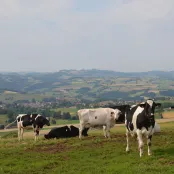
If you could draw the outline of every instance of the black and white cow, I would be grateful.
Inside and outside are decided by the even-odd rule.
[[[50,126],[50,124],[49,120],[48,120],[43,116],[39,114],[30,114],[32,115],[26,114],[20,114],[16,117],[18,132],[18,139],[19,141],[23,139],[23,137],[24,129],[30,126],[32,126],[34,131],[35,137],[35,141],[36,141],[39,135],[39,132],[41,128],[43,128],[44,125]]]
[[[66,126],[60,127],[58,127],[51,129],[49,133],[44,135],[45,138],[47,139],[58,138],[56,139],[60,138],[64,138],[75,137],[79,135],[79,128],[76,127],[72,125],[70,127]],[[82,133],[83,136],[88,136],[87,132],[88,130],[89,129],[84,129]]]
[[[139,146],[140,156],[141,157],[143,153],[143,141],[142,136],[144,133],[147,139],[148,151],[148,155],[151,155],[151,148],[150,150],[152,136],[154,132],[155,122],[154,114],[156,105],[157,106],[161,106],[161,104],[160,103],[156,103],[151,99],[146,100],[148,101],[139,104],[132,107],[126,111],[125,119],[126,131],[127,145],[126,150],[128,153],[129,149],[129,132],[132,136],[135,135],[136,133]]]

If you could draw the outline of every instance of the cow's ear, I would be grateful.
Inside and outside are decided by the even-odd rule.
[[[139,104],[140,107],[145,108],[146,104],[147,103],[143,103]]]
[[[161,103],[155,103],[155,106],[160,107],[161,107]]]

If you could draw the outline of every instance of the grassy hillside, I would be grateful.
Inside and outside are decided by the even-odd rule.
[[[89,137],[79,140],[78,137],[69,139],[49,140],[40,140],[35,144],[32,139],[25,139],[25,142],[20,143],[14,138],[2,138],[0,142],[0,160],[1,162],[0,173],[8,174],[15,174],[32,173],[43,174],[47,173],[52,174],[64,173],[73,174],[99,174],[103,173],[126,174],[137,173],[142,174],[146,173],[151,174],[167,173],[172,174],[174,173],[174,144],[173,140],[174,128],[174,122],[161,124],[161,128],[162,132],[154,135],[152,141],[152,146],[153,156],[149,157],[147,155],[147,148],[145,145],[143,157],[140,160],[137,144],[137,140],[131,137],[131,152],[127,154],[125,151],[126,144],[125,135],[125,127],[117,127],[112,129],[111,132],[112,139],[108,140],[104,138],[102,130],[98,131],[89,131]]]

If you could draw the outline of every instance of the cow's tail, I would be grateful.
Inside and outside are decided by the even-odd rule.
[[[16,118],[16,120],[4,127],[6,128],[3,129],[7,129],[18,120]]]

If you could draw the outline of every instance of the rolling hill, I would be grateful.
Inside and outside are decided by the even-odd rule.
[[[115,99],[132,100],[139,100],[145,97],[151,98],[158,97],[170,96],[174,96],[174,71],[166,72],[162,71],[138,72],[131,73],[119,72],[104,70],[99,70],[94,69],[90,70],[62,70],[57,72],[51,73],[37,73],[33,72],[23,73],[0,73],[0,101],[26,100],[34,98],[41,101],[45,97],[53,97],[61,99],[62,98],[90,100],[111,100]]]

